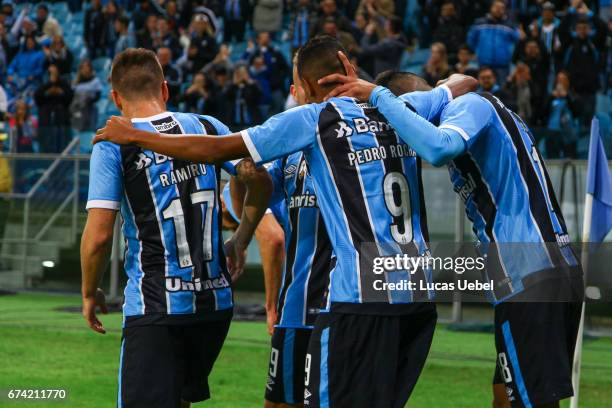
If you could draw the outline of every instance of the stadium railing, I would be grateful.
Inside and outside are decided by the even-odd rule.
[[[81,160],[87,160],[88,156],[74,154],[79,151],[79,138],[74,138],[61,153],[56,155],[26,154],[4,154],[3,157],[9,161],[15,185],[14,192],[0,194],[0,198],[5,204],[0,229],[3,233],[0,237],[0,287],[33,287],[34,281],[44,278],[44,268],[53,266],[59,259],[61,249],[76,243],[79,224],[77,219],[79,212],[79,179]]]

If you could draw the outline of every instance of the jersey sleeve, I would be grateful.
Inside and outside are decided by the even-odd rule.
[[[493,108],[490,103],[480,96],[474,93],[470,93],[458,98],[451,103],[444,109],[441,115],[439,129],[454,132],[461,136],[467,144],[468,148],[472,145],[475,140],[484,132],[481,131],[489,125],[493,112]]]
[[[285,196],[284,189],[284,184],[283,159],[278,159],[273,162],[265,166],[272,180],[273,186],[273,193],[270,199],[270,206],[275,204],[284,200]]]
[[[438,119],[443,110],[449,102],[453,99],[451,90],[446,85],[442,85],[433,89],[432,91],[420,92],[421,91],[407,93],[400,96],[400,99],[406,102],[414,108],[418,115],[430,121],[434,121]]]
[[[123,195],[123,176],[119,146],[113,144],[108,142],[102,142],[94,145],[90,160],[90,171],[87,209],[96,208],[119,210]]]
[[[387,119],[402,140],[412,148],[421,157],[435,166],[443,165],[465,151],[466,145],[462,137],[456,132],[438,128],[406,106],[406,102],[392,94],[388,89],[380,86],[374,89],[370,97],[370,103],[378,109]]]
[[[293,108],[273,116],[261,125],[249,128],[241,132],[244,142],[248,149],[251,156],[256,163],[268,162],[295,152],[305,150],[312,146],[316,141],[316,129],[321,106],[317,104],[309,104]]]
[[[217,131],[217,135],[228,135],[232,133],[228,127],[222,122],[215,118],[210,116],[198,115],[200,119],[206,120],[214,126]],[[237,174],[236,165],[243,159],[235,159],[237,160],[227,161],[222,163],[221,167],[231,175],[235,176]]]

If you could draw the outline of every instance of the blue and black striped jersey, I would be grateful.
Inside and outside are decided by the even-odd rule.
[[[229,276],[226,268],[221,235],[219,208],[219,168],[213,165],[198,164],[175,159],[133,146],[120,146],[105,142],[94,145],[90,167],[90,181],[87,208],[104,208],[122,211],[123,231],[126,243],[125,270],[129,278],[125,290],[124,325],[158,323],[191,322],[195,319],[209,319],[230,313],[233,305]],[[214,118],[189,114],[166,112],[152,117],[132,120],[135,127],[145,130],[174,134],[229,134],[229,129]],[[222,168],[235,174],[233,163],[225,163]]]
[[[285,230],[286,260],[278,304],[279,326],[297,328],[312,327],[320,309],[325,307],[330,272],[335,262],[331,243],[327,234],[319,209],[313,181],[303,154],[299,151],[286,158],[276,160],[267,169],[273,180],[275,193],[272,200],[283,200],[288,213],[283,225]]]
[[[415,271],[399,270],[375,274],[373,264],[377,258],[394,256],[399,254],[422,255],[428,252],[427,242],[428,238],[421,178],[421,164],[414,151],[401,140],[382,114],[368,104],[357,103],[353,98],[331,98],[325,103],[304,105],[274,116],[263,124],[243,131],[242,136],[255,162],[267,162],[302,150],[309,168],[318,202],[337,260],[330,276],[330,285],[327,308],[366,310],[362,307],[352,308],[355,304],[372,304],[373,308],[408,304],[415,300],[413,296],[428,298],[428,292],[397,289],[385,284],[406,281],[424,281],[429,279],[429,273],[420,269]],[[447,89],[439,88],[430,92],[407,94],[404,101],[423,116],[431,120],[449,100]],[[405,309],[385,308],[390,311]]]
[[[493,295],[497,303],[518,293],[537,280],[563,276],[563,271],[580,273],[578,261],[571,248],[566,226],[547,171],[532,134],[520,117],[508,109],[494,96],[485,93],[480,95],[469,94],[453,101],[446,106],[441,114],[439,128],[458,132],[465,140],[466,150],[449,164],[449,173],[456,192],[465,200],[467,216],[473,222],[473,229],[481,244],[483,253],[487,254],[487,271],[495,286]]]

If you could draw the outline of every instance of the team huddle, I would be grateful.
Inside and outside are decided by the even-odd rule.
[[[280,286],[272,296],[277,304],[265,393],[265,407],[404,407],[414,389],[431,347],[437,317],[433,294],[427,290],[395,290],[393,285],[374,285],[374,280],[432,282],[432,271],[425,267],[374,274],[374,259],[406,254],[420,258],[430,253],[421,160],[448,168],[454,190],[461,196],[486,262],[486,275],[495,285],[489,296],[494,307],[496,358],[493,382],[493,407],[556,407],[572,394],[571,369],[582,304],[583,280],[581,266],[568,243],[566,226],[543,162],[528,127],[491,94],[474,94],[475,80],[458,74],[432,90],[423,79],[410,73],[384,72],[372,84],[359,79],[335,38],[317,36],[295,53],[292,94],[299,106],[269,118],[264,124],[234,133],[213,117],[165,111],[168,89],[154,53],[141,49],[129,49],[116,56],[111,71],[112,96],[123,117],[112,117],[97,134],[91,160],[88,218],[82,240],[83,312],[92,330],[105,332],[95,310],[104,303],[99,285],[117,212],[121,211],[126,246],[125,269],[127,274],[117,407],[184,407],[209,398],[208,376],[227,336],[233,309],[232,283],[243,271],[246,249],[262,217],[271,212],[285,231],[285,259]],[[222,242],[222,206],[235,216],[238,225],[230,241]],[[222,204],[220,178],[221,167],[233,177]]]

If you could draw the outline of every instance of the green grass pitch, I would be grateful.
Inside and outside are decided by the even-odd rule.
[[[24,401],[10,402],[2,395],[0,401],[1,407],[113,407],[115,403],[117,372],[119,356],[121,318],[119,314],[102,315],[101,319],[108,330],[107,335],[99,335],[89,330],[79,314],[55,311],[57,307],[78,305],[80,300],[77,296],[59,296],[32,294],[0,297],[0,389],[5,395],[8,389],[46,388],[62,388],[68,391],[68,399],[62,402]],[[494,352],[492,334],[451,332],[439,325],[427,363],[408,406],[413,407],[490,407],[490,387],[493,370]],[[264,323],[234,322],[210,380],[212,400],[194,406],[229,408],[262,407],[269,349],[269,340]],[[612,339],[586,341],[584,352],[581,397],[581,407],[595,407],[612,406]]]

